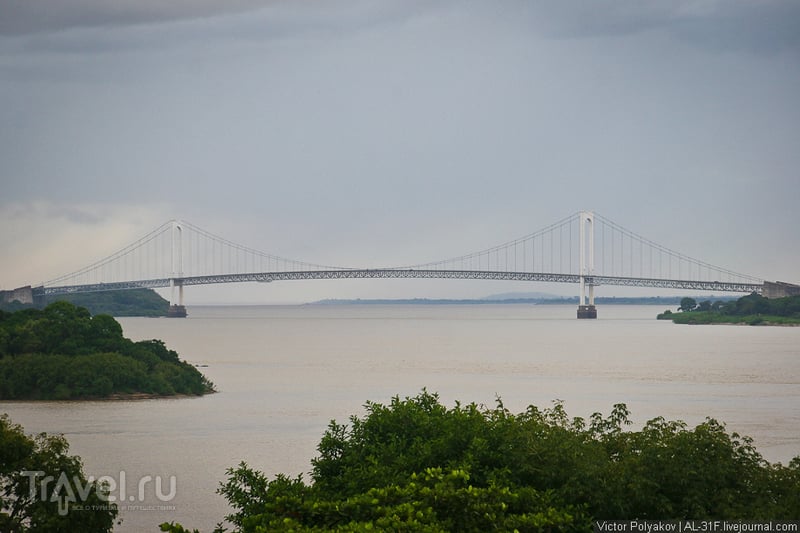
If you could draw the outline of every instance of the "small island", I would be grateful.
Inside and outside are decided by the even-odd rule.
[[[197,396],[214,392],[214,385],[191,364],[180,360],[176,352],[167,348],[161,340],[133,341],[123,336],[121,326],[112,316],[101,314],[92,316],[87,309],[60,300],[40,310],[31,308],[13,312],[0,311],[0,400],[67,400],[136,398],[184,395]]]
[[[755,325],[800,325],[800,296],[791,296],[780,298],[768,299],[754,292],[735,301],[721,302],[703,301],[699,303],[693,298],[683,298],[677,313],[668,310],[656,317],[661,320],[671,320],[677,324],[732,324]]]

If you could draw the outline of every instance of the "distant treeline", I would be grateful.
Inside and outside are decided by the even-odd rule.
[[[166,316],[170,303],[151,289],[132,289],[130,290],[123,290],[50,296],[45,298],[44,307],[56,301],[67,301],[77,306],[84,307],[88,309],[92,315],[106,314],[118,317],[131,316],[146,316],[151,317]],[[0,304],[0,309],[7,311],[13,311],[38,307],[31,304],[22,304],[18,302]]]
[[[213,385],[193,365],[180,360],[176,352],[168,349],[160,339],[135,342],[123,337],[121,325],[111,316],[102,314],[92,317],[87,309],[65,302],[54,302],[43,310],[26,309],[11,313],[0,311],[0,400],[22,399],[45,400],[61,400],[144,394],[162,396],[181,394],[200,395],[213,391]]]

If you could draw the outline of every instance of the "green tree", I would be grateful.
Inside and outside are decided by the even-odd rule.
[[[678,310],[687,312],[693,310],[697,307],[697,303],[695,299],[689,297],[685,297],[681,299],[681,301]]]
[[[593,519],[800,519],[800,457],[786,466],[769,464],[757,453],[750,439],[727,433],[723,425],[710,419],[690,430],[684,422],[654,418],[638,431],[628,431],[629,413],[625,405],[617,404],[606,418],[597,412],[588,420],[568,417],[561,402],[543,410],[531,405],[524,413],[512,414],[499,402],[493,409],[457,404],[452,409],[441,405],[437,395],[425,391],[412,398],[393,398],[389,405],[367,402],[365,417],[351,417],[348,425],[331,422],[319,445],[319,456],[314,459],[310,483],[280,474],[271,480],[243,463],[228,471],[229,479],[219,488],[235,511],[228,518],[238,532],[283,531],[356,531],[379,530],[408,531],[588,531]],[[180,533],[183,526],[164,523],[162,530]]]
[[[771,310],[770,300],[756,293],[740,298],[736,303],[736,314],[738,315],[769,314]]]
[[[701,303],[697,304],[696,311],[706,312],[712,310],[712,302],[708,300],[700,302]]]
[[[79,531],[90,533],[111,532],[118,512],[116,505],[108,501],[106,488],[94,482],[89,482],[84,474],[80,458],[67,455],[68,443],[64,438],[42,434],[35,437],[28,437],[19,425],[12,423],[6,415],[0,415],[0,531],[7,533],[35,532],[40,533]]]

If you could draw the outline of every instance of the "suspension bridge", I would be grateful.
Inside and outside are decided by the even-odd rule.
[[[184,287],[208,284],[324,279],[381,278],[418,278],[524,281],[578,284],[579,290],[578,318],[596,318],[594,291],[597,286],[607,285],[747,293],[779,292],[783,286],[686,256],[643,237],[598,214],[581,211],[525,236],[488,248],[439,261],[410,265],[375,268],[358,268],[323,265],[290,259],[245,246],[216,235],[185,221],[172,220],[111,255],[84,268],[28,289],[33,299],[54,295],[141,288],[171,288],[170,316],[186,316],[183,297]]]

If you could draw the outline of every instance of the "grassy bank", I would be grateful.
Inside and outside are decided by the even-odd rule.
[[[769,299],[755,293],[729,302],[714,302],[706,301],[698,303],[693,298],[683,298],[677,313],[668,310],[656,317],[662,320],[670,320],[678,324],[732,324],[755,325],[779,325],[783,326],[800,325],[800,296]]]
[[[758,325],[769,325],[792,326],[800,325],[800,318],[785,317],[770,315],[748,315],[742,316],[724,315],[718,312],[710,311],[692,311],[676,313],[668,312],[660,314],[656,317],[660,320],[671,320],[677,324],[689,324],[693,325],[710,324]]]

